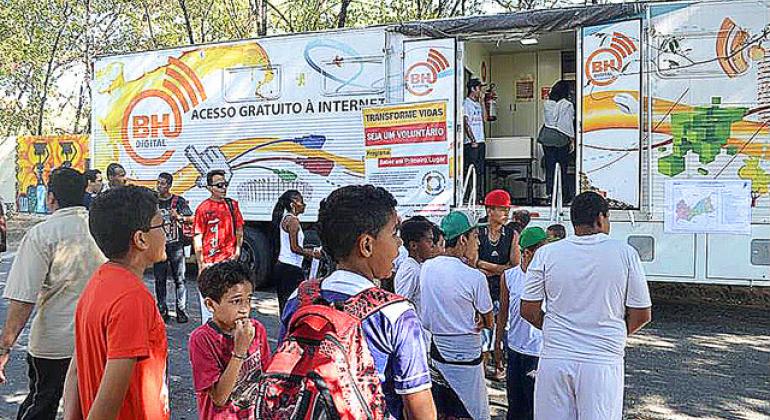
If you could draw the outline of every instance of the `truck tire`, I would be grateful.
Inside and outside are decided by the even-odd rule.
[[[247,267],[250,273],[252,283],[255,289],[267,288],[270,284],[270,277],[272,254],[272,246],[267,236],[262,230],[248,226],[244,228],[244,238],[241,256],[241,260]]]

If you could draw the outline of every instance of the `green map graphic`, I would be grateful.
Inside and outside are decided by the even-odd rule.
[[[721,98],[713,97],[711,106],[702,106],[694,107],[692,111],[674,112],[671,116],[671,125],[673,141],[673,149],[672,153],[659,159],[658,166],[660,173],[672,177],[685,171],[685,156],[690,150],[698,156],[700,164],[707,164],[712,163],[720,152],[722,148],[726,148],[728,154],[735,155],[738,151],[736,147],[727,146],[727,141],[731,134],[731,127],[733,123],[741,120],[748,110],[744,107],[721,107]]]

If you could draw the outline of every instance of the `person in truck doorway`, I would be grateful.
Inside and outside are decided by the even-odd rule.
[[[467,88],[467,96],[463,103],[464,148],[463,146],[464,167],[466,174],[471,164],[475,167],[477,178],[477,190],[479,194],[484,190],[486,145],[485,145],[484,122],[486,119],[486,111],[482,103],[483,98],[482,89],[483,84],[478,78],[472,78],[468,81]]]
[[[218,262],[240,258],[243,240],[244,221],[237,201],[226,197],[228,184],[224,170],[212,170],[206,175],[207,187],[211,194],[210,198],[203,201],[196,209],[194,221],[194,245],[198,266],[199,274],[208,267]],[[204,325],[211,317],[211,313],[207,310],[201,296],[201,321]]]
[[[549,98],[543,103],[544,123],[539,133],[537,141],[543,146],[547,194],[549,198],[553,192],[556,164],[560,164],[561,185],[565,203],[571,200],[566,195],[570,190],[568,189],[567,170],[570,159],[570,155],[575,149],[575,130],[574,126],[575,114],[574,104],[570,101],[570,83],[562,79],[554,85],[549,94]]]
[[[300,223],[299,216],[304,213],[306,206],[302,194],[296,190],[287,190],[279,198],[273,210],[272,221],[276,234],[279,251],[274,269],[273,276],[276,282],[276,291],[279,303],[280,314],[282,313],[288,299],[304,279],[302,264],[305,257],[320,259],[322,255],[320,250],[307,249],[303,248],[304,234]]]
[[[500,303],[500,277],[506,270],[519,264],[520,255],[519,248],[515,245],[518,240],[518,233],[508,225],[509,214],[511,207],[510,195],[504,190],[498,189],[490,192],[485,196],[484,203],[486,211],[486,221],[489,225],[479,227],[479,259],[477,267],[486,277],[495,315],[498,315]],[[482,346],[485,362],[488,362],[493,351],[494,338],[493,329],[485,329],[483,333]],[[494,362],[494,372],[488,375],[494,379],[499,381],[504,378],[503,360],[497,358]]]

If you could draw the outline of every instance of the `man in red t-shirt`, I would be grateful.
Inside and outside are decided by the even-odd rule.
[[[206,268],[215,263],[240,257],[243,238],[243,230],[244,222],[237,201],[226,197],[228,184],[224,170],[212,170],[206,175],[207,187],[211,194],[210,198],[203,201],[196,209],[194,220],[194,242],[199,274]],[[204,325],[212,316],[206,308],[201,297],[201,321]]]
[[[142,281],[144,270],[155,263],[166,259],[164,225],[163,218],[158,208],[158,199],[152,191],[144,187],[129,186],[111,189],[100,195],[92,203],[89,216],[89,229],[99,248],[109,260],[97,270],[82,293],[75,312],[75,351],[67,377],[65,388],[65,419],[91,418],[133,420],[162,420],[170,418],[169,397],[166,374],[168,349],[164,322],[156,308],[154,298]]]
[[[226,197],[228,184],[223,170],[213,170],[206,175],[208,188],[211,194],[210,198],[202,202],[196,209],[194,223],[194,237],[195,250],[200,272],[210,265],[222,261],[239,258],[243,239],[243,231],[244,221],[238,206],[238,202]]]

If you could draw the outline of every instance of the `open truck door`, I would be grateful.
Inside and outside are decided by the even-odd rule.
[[[642,112],[644,105],[642,91],[642,20],[635,19],[607,24],[585,27],[577,34],[581,61],[578,70],[578,135],[578,162],[577,191],[597,191],[610,200],[612,209],[639,209],[641,204]]]

